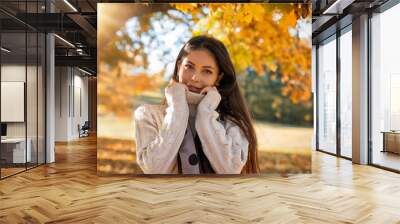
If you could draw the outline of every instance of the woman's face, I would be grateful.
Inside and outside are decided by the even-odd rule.
[[[215,86],[216,82],[218,78],[219,71],[217,63],[213,55],[207,50],[194,50],[189,53],[186,57],[183,57],[182,61],[178,66],[178,72],[179,82],[187,85],[189,90],[193,92],[199,93],[204,88],[210,86]]]

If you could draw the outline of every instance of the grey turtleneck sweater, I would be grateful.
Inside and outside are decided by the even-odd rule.
[[[191,174],[208,173],[212,173],[212,168],[209,163],[208,159],[204,155],[201,145],[198,141],[196,146],[196,140],[197,133],[195,124],[198,105],[204,97],[204,95],[187,91],[186,92],[186,99],[188,104],[189,112],[189,117],[188,124],[186,129],[184,138],[179,150],[178,155],[178,164],[179,172],[183,174]]]
[[[136,156],[138,164],[142,169],[145,174],[174,174],[178,173],[178,158],[180,157],[182,173],[195,174],[199,173],[199,163],[193,155],[198,155],[194,146],[193,137],[198,135],[202,145],[202,149],[210,164],[214,171],[218,174],[239,174],[247,161],[248,151],[248,141],[244,134],[238,126],[228,119],[223,124],[216,119],[220,116],[216,110],[219,104],[221,97],[216,89],[212,88],[205,96],[195,93],[187,92],[182,83],[176,83],[166,89],[165,96],[166,94],[167,105],[143,105],[137,108],[135,112],[136,148]]]

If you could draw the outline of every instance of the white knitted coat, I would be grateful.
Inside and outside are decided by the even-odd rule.
[[[138,164],[145,174],[178,174],[177,156],[180,146],[183,141],[188,123],[189,115],[189,108],[184,86],[180,83],[175,83],[168,87],[165,92],[167,105],[143,105],[137,108],[134,115],[135,119],[136,139],[136,155]],[[208,92],[197,106],[197,110],[195,122],[195,128],[200,139],[204,153],[207,157],[212,167],[217,174],[240,174],[241,171],[247,160],[249,143],[246,137],[238,126],[229,120],[221,124],[217,119],[220,115],[215,111],[219,104],[221,97],[216,88],[212,88]]]

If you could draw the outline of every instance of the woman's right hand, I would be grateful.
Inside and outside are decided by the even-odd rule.
[[[174,81],[176,80],[171,79],[171,80],[165,89],[165,93],[168,105],[173,105],[175,101],[181,101],[186,99],[186,91],[189,91],[187,86],[185,84]]]
[[[166,87],[166,89],[174,86],[175,85],[183,87],[184,89],[188,91],[188,88],[185,84],[177,82],[173,79],[171,79],[169,83]]]

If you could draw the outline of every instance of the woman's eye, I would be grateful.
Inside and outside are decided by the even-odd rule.
[[[212,74],[213,73],[209,70],[205,70],[204,73],[208,75]]]
[[[185,67],[186,69],[190,69],[194,67],[193,66],[189,64],[186,64]]]

